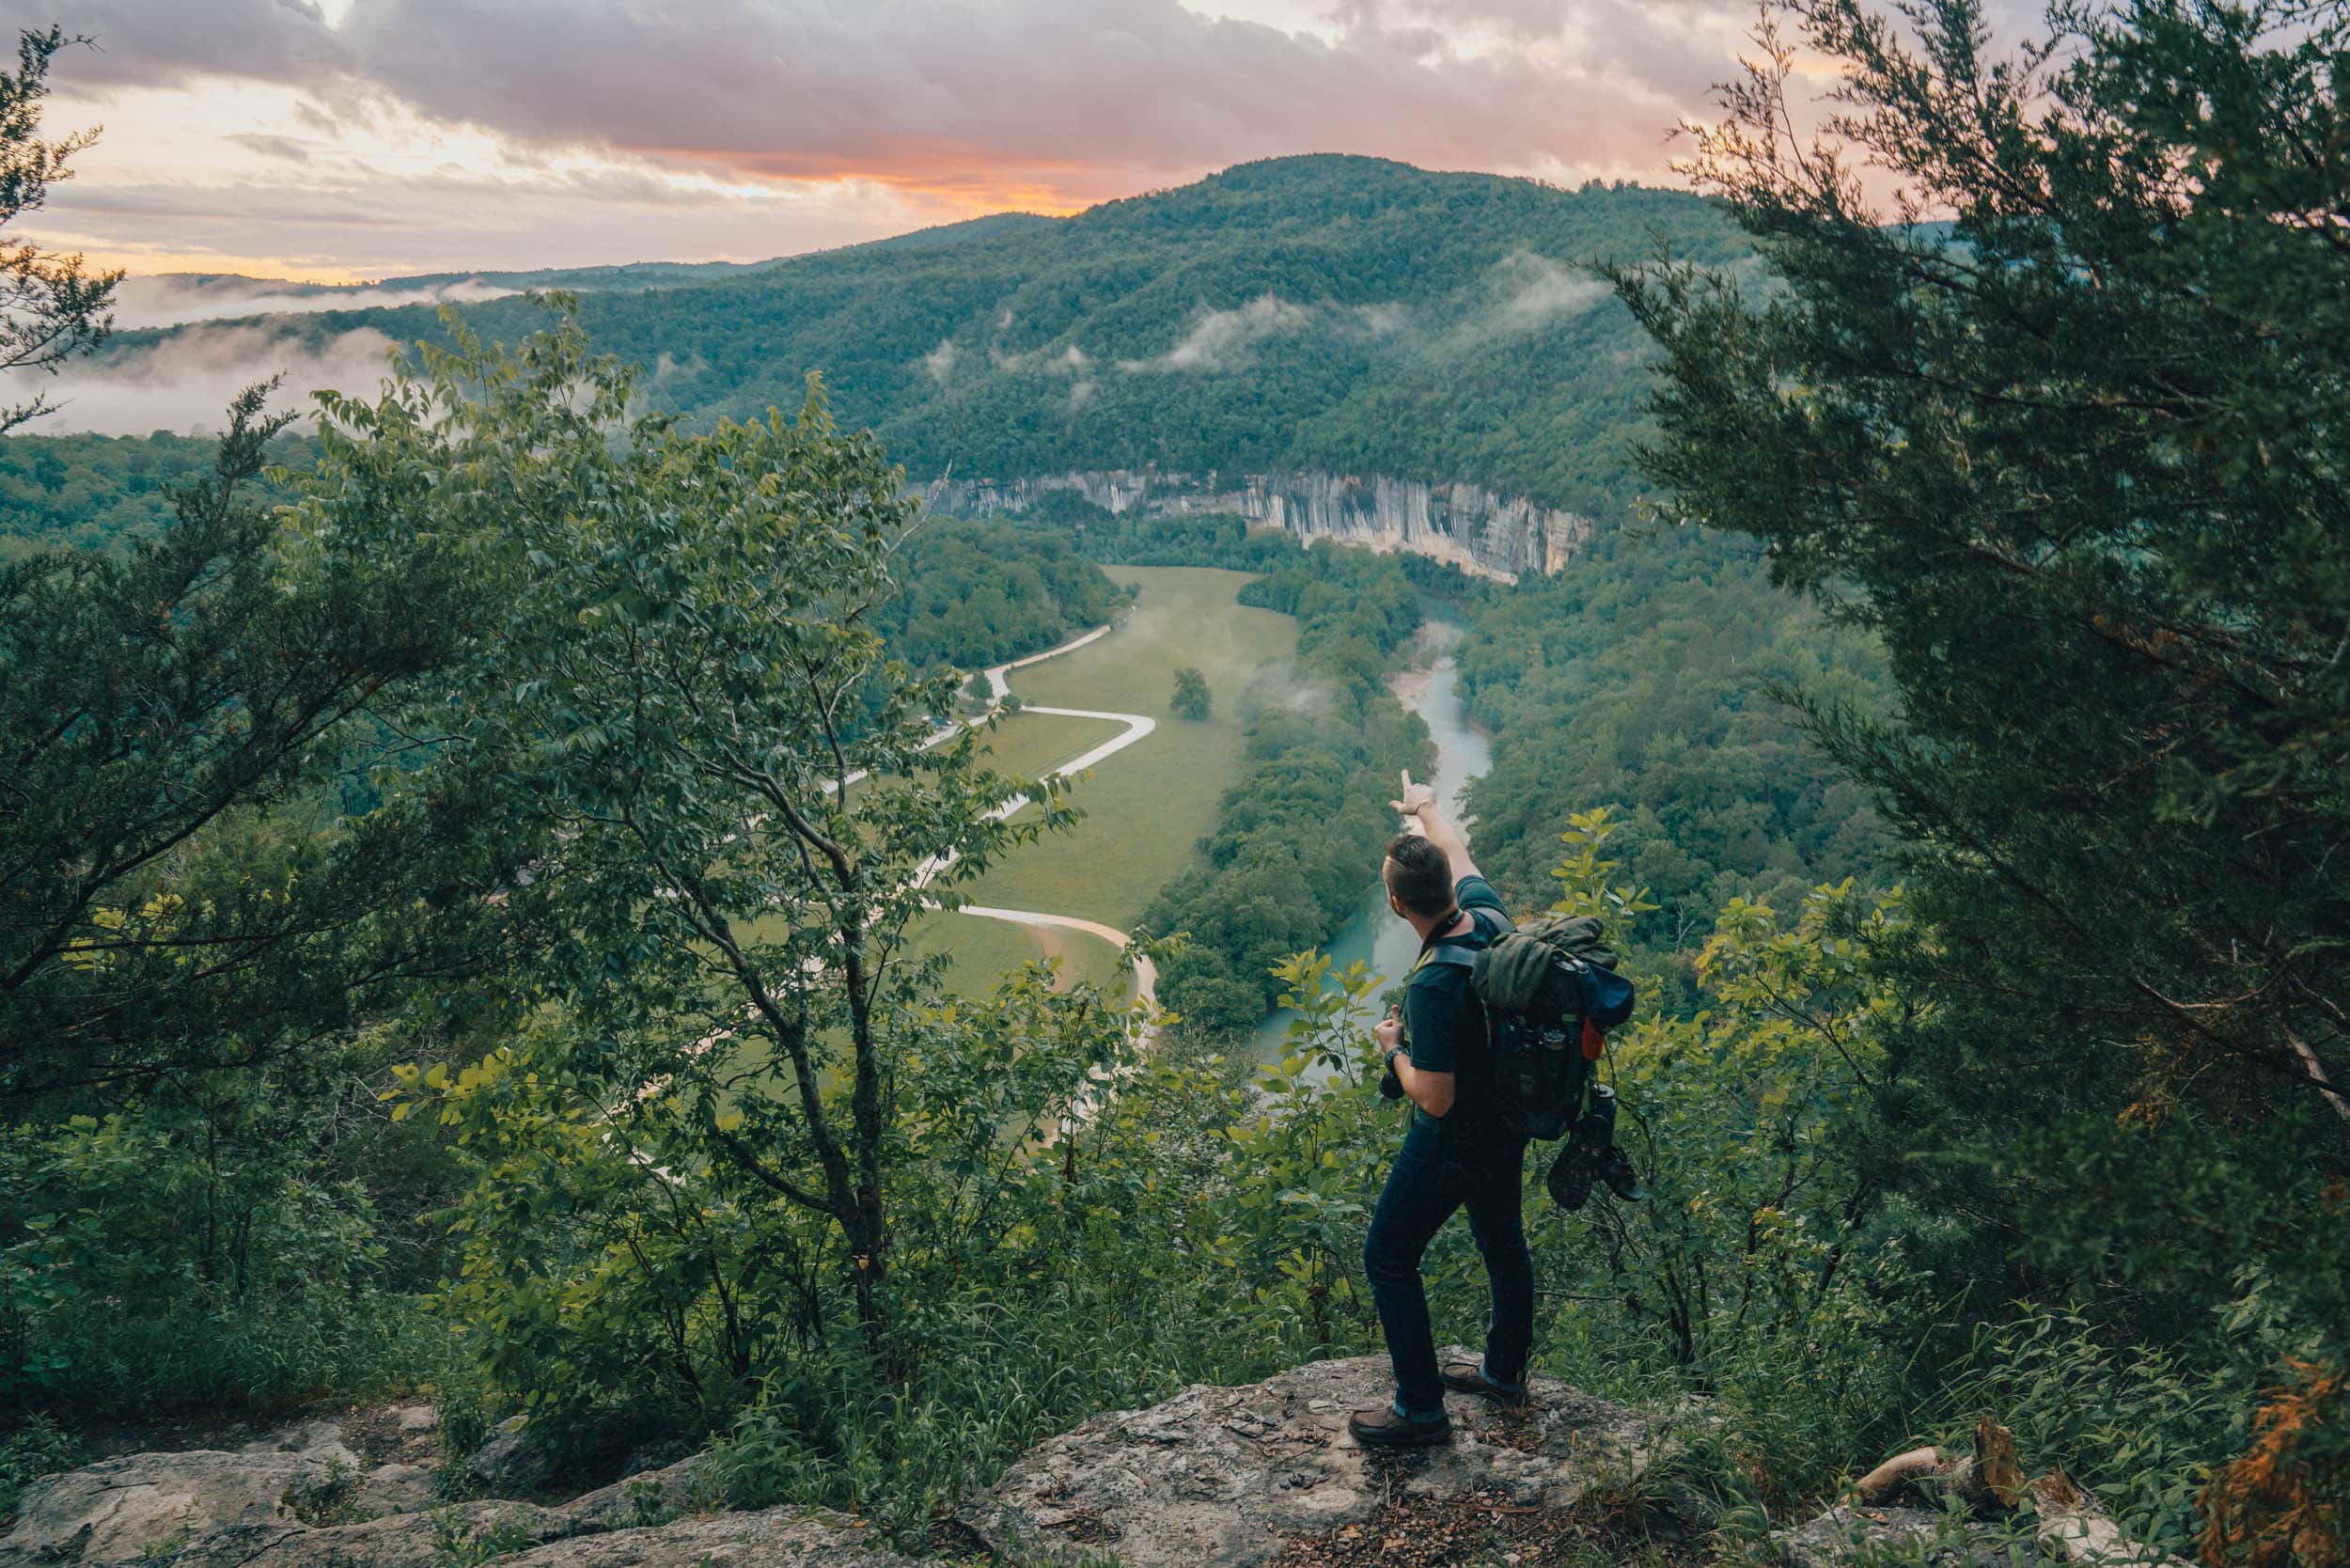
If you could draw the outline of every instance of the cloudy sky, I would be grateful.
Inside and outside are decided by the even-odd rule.
[[[1668,180],[1666,132],[1731,70],[1753,10],[1746,0],[0,0],[0,22],[62,25],[97,42],[59,58],[48,129],[102,126],[102,138],[21,232],[140,273],[196,270],[342,282],[414,273],[658,259],[761,259],[1005,209],[1062,212],[1271,154],[1338,150],[1574,181],[1590,176]]]

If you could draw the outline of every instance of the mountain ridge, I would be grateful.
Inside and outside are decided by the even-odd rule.
[[[1750,253],[1725,216],[1694,196],[1637,186],[1590,184],[1573,191],[1503,176],[1431,172],[1382,160],[1319,154],[1248,163],[1174,189],[1119,199],[1064,218],[1007,214],[749,267],[701,282],[579,292],[578,318],[599,348],[649,366],[647,397],[699,424],[800,404],[810,371],[822,375],[837,419],[875,429],[912,476],[1011,478],[1113,470],[1246,474],[1311,472],[1480,485],[1496,494],[1605,520],[1627,516],[1641,494],[1629,454],[1646,426],[1647,341],[1590,266],[1671,250],[1723,264]],[[443,334],[429,304],[282,318],[289,351],[316,352],[360,327],[403,341]],[[544,323],[542,311],[505,297],[464,306],[483,336],[511,340]],[[129,333],[112,350],[117,357],[159,346],[160,334]]]

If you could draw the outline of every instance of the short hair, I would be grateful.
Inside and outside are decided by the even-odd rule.
[[[1447,853],[1423,835],[1406,833],[1394,839],[1386,847],[1384,873],[1387,888],[1407,912],[1429,919],[1449,912],[1455,905],[1454,884]]]

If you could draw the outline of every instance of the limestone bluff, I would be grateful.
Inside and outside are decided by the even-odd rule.
[[[1007,478],[952,477],[916,481],[909,487],[931,509],[966,517],[1025,512],[1047,493],[1073,492],[1114,514],[1234,514],[1258,526],[1277,526],[1305,541],[1326,538],[1369,548],[1425,555],[1479,575],[1503,580],[1555,572],[1574,556],[1594,526],[1588,516],[1502,495],[1467,481],[1437,482],[1311,471],[1194,475],[1146,468],[1090,471]]]

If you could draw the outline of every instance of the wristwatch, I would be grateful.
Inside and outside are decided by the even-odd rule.
[[[1408,1044],[1401,1043],[1383,1052],[1383,1064],[1389,1071],[1393,1071],[1393,1063],[1396,1058],[1408,1052]]]

